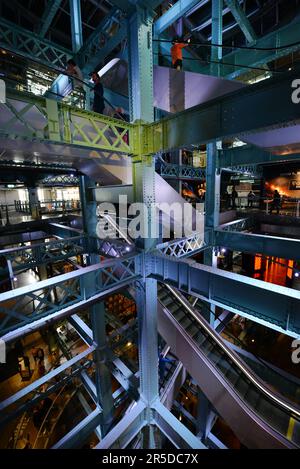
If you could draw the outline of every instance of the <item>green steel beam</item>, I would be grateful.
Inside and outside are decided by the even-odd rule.
[[[41,38],[45,37],[46,34],[55,16],[59,9],[62,2],[62,0],[51,0],[47,2],[46,7],[42,16],[41,21],[41,22],[38,29],[38,33]]]
[[[257,38],[256,34],[248,18],[241,7],[239,1],[237,0],[225,0],[225,2],[230,9],[232,14],[243,33],[246,39],[249,43],[255,41]]]
[[[244,135],[256,133],[260,131],[279,128],[300,122],[300,107],[292,102],[291,96],[292,92],[291,84],[299,75],[295,72],[290,72],[245,88],[182,112],[172,117],[168,117],[156,123],[149,125],[146,130],[152,142],[148,142],[150,152],[154,153],[211,142],[215,140],[238,137],[242,140]]]
[[[117,153],[129,154],[134,153],[135,127],[129,123],[91,112],[81,110],[77,108],[68,106],[63,103],[26,93],[22,93],[15,90],[7,90],[7,102],[0,105],[1,112],[3,116],[0,125],[0,133],[2,141],[2,147],[7,142],[20,138],[36,142],[39,141],[73,145]],[[130,135],[129,144],[122,138],[128,131]]]

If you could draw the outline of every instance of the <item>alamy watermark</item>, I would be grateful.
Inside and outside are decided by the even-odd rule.
[[[292,362],[295,364],[299,364],[300,362],[300,341],[299,339],[295,339],[292,343],[292,348],[295,349],[292,353]]]
[[[1,338],[0,340],[0,364],[2,363],[6,363],[6,344]]]
[[[291,85],[294,90],[292,93],[291,98],[293,103],[295,104],[299,104],[300,102],[300,79],[295,79],[294,81],[293,79],[292,85]]]
[[[199,232],[203,230],[203,204],[196,204],[194,208],[190,203],[183,203],[177,202],[169,203],[165,202],[161,203],[151,203],[148,205],[144,203],[136,203],[128,204],[128,200],[126,195],[119,195],[118,211],[113,203],[104,202],[99,204],[97,208],[97,214],[100,218],[97,227],[97,235],[100,239],[117,238],[119,232],[134,239],[158,238],[163,237],[182,238],[188,236],[193,232]]]
[[[4,81],[5,80],[0,79],[0,103],[5,103],[6,101],[6,85]]]

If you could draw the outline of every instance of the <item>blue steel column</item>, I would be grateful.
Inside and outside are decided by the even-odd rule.
[[[218,44],[222,45],[223,16],[223,0],[212,0],[212,44]],[[221,61],[222,57],[222,48],[220,47],[212,46],[211,51],[211,61],[216,62]],[[221,76],[221,66],[216,63],[211,63],[210,70],[212,75]]]
[[[74,53],[77,53],[82,46],[83,44],[82,28],[81,11],[81,7],[80,0],[70,0],[70,8],[71,24],[72,44],[72,48]]]
[[[91,320],[94,340],[97,344],[97,348],[94,355],[96,371],[96,389],[98,402],[103,409],[101,423],[101,434],[103,438],[110,429],[113,416],[113,402],[111,376],[110,372],[106,365],[106,336],[105,309],[104,301],[91,306]],[[94,200],[92,192],[95,185],[92,180],[85,176],[80,176],[80,193],[84,231],[90,236],[96,236],[97,217],[96,213],[97,205]],[[90,254],[87,262],[91,263],[99,262],[99,256],[95,254]],[[93,278],[89,278],[83,287],[87,292],[89,288],[93,288]]]
[[[154,120],[153,103],[153,68],[152,45],[152,25],[153,17],[152,12],[138,7],[129,20],[128,25],[129,49],[129,83],[130,113],[132,121],[140,120],[150,122]],[[145,278],[144,282],[137,286],[136,291],[139,331],[139,356],[140,378],[140,391],[141,399],[147,404],[147,419],[149,424],[144,433],[144,446],[150,448],[155,445],[153,434],[154,429],[151,423],[151,404],[158,398],[158,351],[157,328],[157,283],[154,279]],[[147,222],[149,230],[156,222],[156,217],[152,212],[152,208],[155,201],[155,164],[152,155],[142,155],[142,145],[140,145],[140,155],[133,160],[133,178],[134,200],[145,204],[149,210],[149,214]],[[148,233],[148,238],[140,241],[140,247],[148,250],[155,246],[157,240]]]
[[[152,27],[153,19],[152,12],[143,8],[137,7],[135,13],[128,19],[128,34],[129,52],[128,56],[129,62],[129,87],[130,115],[131,121],[140,120],[150,122],[154,121],[153,95],[153,64],[152,41]]]
[[[219,225],[220,199],[220,174],[218,173],[217,166],[218,151],[216,142],[207,145],[206,181],[205,208],[205,236],[208,243],[213,243],[213,229]],[[211,266],[217,267],[217,257],[213,249],[207,249],[204,254],[204,263]],[[209,321],[212,326],[214,323],[214,317],[215,307],[211,304],[210,307],[211,312],[209,315]]]

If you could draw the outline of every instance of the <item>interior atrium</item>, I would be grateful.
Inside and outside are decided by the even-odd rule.
[[[256,449],[300,448],[300,20],[300,0],[0,0],[0,449],[7,449]]]

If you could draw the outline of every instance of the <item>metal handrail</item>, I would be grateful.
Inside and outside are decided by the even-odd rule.
[[[217,343],[222,350],[235,364],[240,370],[249,380],[256,387],[265,395],[272,400],[278,405],[294,415],[300,420],[300,410],[292,406],[283,400],[271,393],[257,378],[247,367],[243,365],[239,359],[222,340],[215,331],[210,328],[201,317],[198,316],[191,307],[191,305],[186,301],[178,294],[174,288],[166,284],[166,286],[176,298],[188,311],[192,315],[196,322],[200,324],[200,325],[213,340],[216,344]]]

